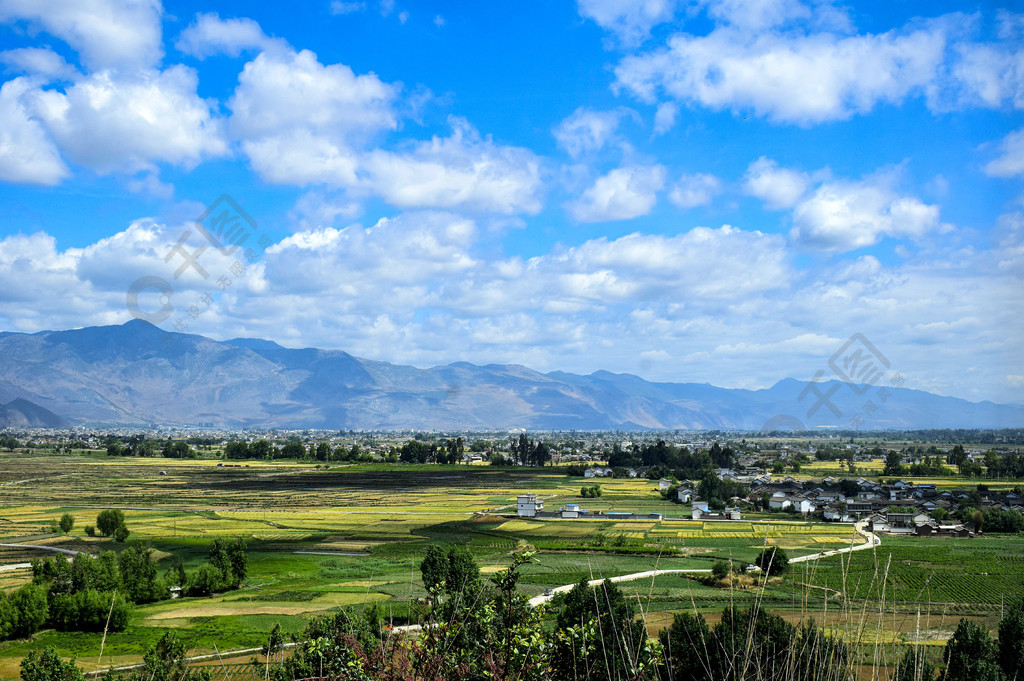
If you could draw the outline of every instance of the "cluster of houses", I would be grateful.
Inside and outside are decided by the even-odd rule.
[[[983,510],[991,508],[1024,513],[1024,496],[1011,491],[977,491],[961,489],[939,490],[935,484],[918,484],[902,480],[887,483],[861,478],[842,480],[830,477],[800,481],[790,476],[775,479],[769,474],[747,476],[724,469],[717,471],[718,477],[750,485],[750,492],[746,500],[733,498],[734,505],[716,513],[712,512],[707,501],[697,499],[696,482],[683,480],[676,490],[676,500],[691,507],[691,518],[695,520],[741,520],[740,502],[758,506],[766,502],[769,510],[820,516],[827,521],[846,522],[866,520],[870,531],[921,536],[970,537],[975,533],[971,523],[938,522],[934,516],[949,517],[967,502]],[[567,504],[556,511],[543,512],[543,501],[533,493],[518,495],[517,512],[520,517],[546,516],[568,518],[578,518],[589,514],[577,504]],[[664,478],[657,481],[659,491],[666,491],[676,483]],[[593,468],[594,476],[601,477],[607,469]]]
[[[844,522],[866,519],[872,531],[913,534],[925,536],[970,536],[972,528],[961,524],[940,524],[931,517],[939,508],[951,514],[972,497],[968,490],[938,490],[935,484],[918,484],[902,480],[885,484],[863,478],[855,478],[856,493],[844,494],[839,488],[840,481],[831,477],[799,481],[790,476],[780,479],[773,479],[769,476],[760,476],[750,481],[750,501],[758,502],[768,495],[768,507],[774,510],[798,512],[804,515],[820,513],[825,520]],[[990,492],[978,493],[981,509],[996,508],[1024,513],[1024,497],[1013,492]]]
[[[583,508],[579,504],[571,503],[566,504],[556,511],[545,511],[543,501],[534,493],[518,494],[517,501],[517,516],[523,518],[533,518],[540,517],[572,519],[586,517],[600,517],[609,519],[626,520],[635,519],[639,517],[646,519],[661,520],[663,514],[653,513],[639,516],[629,511],[589,511]]]

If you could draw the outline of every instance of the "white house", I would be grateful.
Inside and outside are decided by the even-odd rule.
[[[561,518],[578,518],[580,511],[580,506],[577,504],[567,504],[562,507],[561,512]]]
[[[772,509],[783,510],[793,505],[792,502],[784,492],[775,492],[769,500],[769,507]]]
[[[665,491],[669,489],[673,484],[671,480],[665,478],[661,478],[658,482],[658,487],[659,491]]]
[[[801,498],[794,505],[800,513],[805,515],[816,511],[816,506],[812,500],[805,498]]]
[[[538,511],[543,510],[543,501],[537,497],[535,493],[528,493],[518,495],[517,508],[517,513],[519,517],[535,517]]]
[[[838,507],[830,505],[825,508],[823,513],[825,520],[844,522],[850,522],[854,519],[849,513],[840,511]]]
[[[677,498],[680,503],[687,503],[691,500],[693,492],[689,488],[680,487],[677,491]]]

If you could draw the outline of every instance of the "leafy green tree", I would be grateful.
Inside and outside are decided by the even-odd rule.
[[[292,442],[285,444],[281,450],[281,457],[284,458],[301,459],[306,458],[307,454],[306,448],[300,442]]]
[[[129,599],[136,603],[146,603],[166,599],[169,595],[166,587],[159,578],[156,562],[152,558],[152,551],[135,544],[123,551],[118,558],[118,565],[121,578]]]
[[[84,529],[85,534],[90,537],[94,537],[96,533],[95,527],[92,525],[87,525]]]
[[[230,459],[246,459],[250,458],[250,452],[248,443],[240,440],[233,440],[228,442],[225,448],[225,458]]]
[[[698,613],[692,614],[683,612],[675,615],[672,625],[660,633],[659,637],[664,653],[664,661],[668,669],[668,679],[685,679],[689,681],[711,681],[711,662],[715,645],[712,632],[703,616]]]
[[[795,635],[794,627],[778,616],[756,607],[744,612],[731,607],[725,610],[721,620],[714,630],[715,641],[712,663],[712,678],[718,681],[740,681],[744,679],[757,679],[761,681],[783,681],[788,675],[788,660]]]
[[[1,638],[20,638],[29,636],[39,630],[48,618],[49,612],[46,590],[42,586],[33,583],[24,585],[0,601],[0,630]]]
[[[481,588],[481,581],[479,568],[468,549],[462,545],[449,547],[448,552],[448,567],[445,582],[445,590],[450,594],[458,593],[469,594],[474,594]]]
[[[712,575],[717,579],[721,580],[728,576],[730,571],[727,563],[723,561],[717,561],[712,568]]]
[[[274,448],[268,440],[264,439],[260,439],[251,443],[249,447],[249,453],[252,458],[263,460],[272,460]]]
[[[960,468],[966,460],[966,453],[961,444],[956,444],[947,456],[947,463],[954,465]]]
[[[73,527],[75,522],[74,516],[69,513],[65,513],[60,517],[59,526],[63,534],[69,534]]]
[[[643,623],[636,619],[635,607],[612,582],[605,580],[591,589],[585,577],[566,594],[562,610],[558,613],[557,622],[560,628],[565,629],[594,622],[597,627],[598,637],[595,641],[595,655],[591,666],[594,678],[614,680],[635,678],[647,639]]]
[[[65,661],[53,647],[47,647],[42,650],[33,650],[21,661],[20,674],[22,681],[84,681],[84,675],[81,669],[75,664],[75,660]]]
[[[210,681],[212,675],[208,669],[202,667],[190,669],[188,665],[187,652],[184,642],[177,638],[174,633],[168,631],[164,633],[157,643],[146,652],[143,657],[143,665],[141,669],[132,670],[126,677],[121,677],[126,681],[186,681]]]
[[[246,550],[246,545],[243,539],[239,536],[234,542],[227,546],[226,550],[229,566],[229,570],[231,578],[231,583],[236,587],[242,583],[247,576],[248,568],[248,560]]]
[[[949,640],[944,652],[944,657],[947,667],[943,677],[944,681],[1001,681],[1001,670],[997,662],[998,649],[996,643],[984,628],[962,617],[953,636]]]
[[[331,447],[326,441],[322,441],[316,445],[315,454],[315,459],[326,462],[329,461],[331,453]]]
[[[98,632],[106,630],[117,632],[125,629],[129,622],[132,609],[124,596],[117,592],[101,592],[94,589],[87,589],[70,594],[63,594],[52,597],[49,603],[49,623],[59,631],[85,631]]]
[[[212,566],[220,573],[220,580],[222,584],[226,585],[230,583],[231,579],[231,560],[228,551],[228,545],[225,540],[218,538],[211,543],[208,554],[208,562]]]
[[[205,563],[189,577],[186,591],[189,596],[209,596],[220,591],[224,590],[224,586],[223,577],[220,571],[210,563]]]
[[[118,509],[107,509],[100,512],[97,517],[96,523],[96,527],[103,536],[112,536],[117,529],[125,525],[125,517],[123,512]]]
[[[447,550],[443,547],[436,545],[430,545],[427,549],[427,553],[420,565],[420,569],[424,586],[430,591],[440,588],[447,582],[448,572],[448,559]]]
[[[1011,603],[1006,613],[1000,622],[998,630],[999,664],[1006,678],[1010,681],[1024,679],[1024,596]]]
[[[113,534],[113,538],[115,542],[122,543],[126,542],[130,534],[130,532],[124,524],[114,530]]]
[[[784,550],[778,547],[773,546],[762,551],[755,559],[755,564],[760,567],[764,574],[768,576],[775,576],[784,573],[788,568],[789,561],[788,556]]]
[[[420,568],[425,587],[432,591],[439,589],[447,594],[474,594],[482,587],[479,569],[467,547],[461,546],[440,547],[432,544],[428,549]]]
[[[171,564],[166,571],[164,577],[165,582],[170,586],[186,587],[188,582],[187,574],[185,570],[183,559],[177,555],[172,558]]]
[[[905,468],[902,464],[902,458],[900,453],[895,450],[890,450],[885,457],[885,463],[883,471],[883,475],[902,476],[905,472]]]

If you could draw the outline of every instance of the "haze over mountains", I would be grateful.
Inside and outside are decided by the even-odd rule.
[[[462,362],[425,369],[357,358],[339,350],[287,349],[267,340],[239,339],[221,342],[195,335],[166,332],[146,322],[134,320],[123,325],[31,333],[0,333],[0,425],[60,425],[61,420],[100,425],[205,425],[236,428],[257,427],[383,429],[610,429],[655,428],[678,429],[758,429],[768,425],[847,428],[858,419],[863,429],[1021,427],[1024,423],[1024,406],[978,403],[883,384],[860,391],[835,381],[808,387],[808,383],[787,378],[764,390],[725,389],[706,384],[653,383],[632,375],[600,371],[585,376],[561,372],[541,373],[519,365],[474,365]],[[820,405],[816,391],[831,396]]]

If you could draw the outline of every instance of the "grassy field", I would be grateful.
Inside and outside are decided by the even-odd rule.
[[[218,466],[215,460],[123,459],[96,454],[67,457],[2,454],[0,458],[0,542],[49,545],[91,552],[123,548],[109,540],[84,535],[100,508],[124,509],[131,539],[153,547],[164,571],[171,555],[181,556],[190,571],[205,561],[209,543],[216,537],[245,537],[249,545],[250,573],[243,589],[211,598],[184,598],[138,607],[127,631],[109,635],[100,659],[100,635],[42,632],[33,640],[0,643],[0,678],[16,678],[18,661],[28,650],[51,644],[89,670],[133,661],[169,627],[181,632],[196,654],[259,646],[276,621],[289,633],[299,631],[310,617],[340,608],[378,602],[397,619],[416,617],[416,599],[425,594],[417,566],[430,543],[465,543],[487,575],[504,567],[517,547],[537,548],[537,562],[524,568],[521,590],[533,596],[552,586],[658,568],[710,568],[717,560],[752,561],[766,544],[782,546],[793,556],[850,545],[851,526],[793,521],[782,517],[733,523],[688,521],[689,508],[662,500],[651,480],[601,480],[602,498],[580,499],[579,488],[594,481],[568,477],[556,469],[508,469],[485,466],[367,465],[322,467],[294,462],[254,462]],[[886,538],[882,549],[809,563],[758,590],[745,585],[730,590],[676,574],[622,585],[649,615],[652,632],[670,620],[673,612],[694,608],[713,614],[730,602],[762,601],[790,617],[863,609],[865,603],[882,603],[892,617],[876,616],[885,626],[873,635],[897,643],[908,612],[922,606],[939,631],[958,612],[991,619],[1002,601],[1024,591],[1024,539],[927,540]],[[511,517],[517,493],[538,492],[549,510],[573,502],[592,510],[663,513],[667,520],[525,520]],[[75,527],[66,538],[48,534],[43,528],[67,511],[75,517]],[[22,562],[42,554],[32,549],[0,549],[0,565]],[[0,588],[11,590],[30,579],[27,570],[0,571]]]

